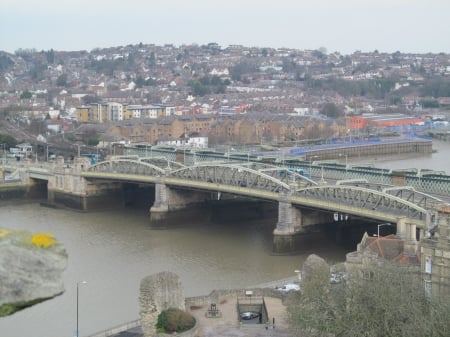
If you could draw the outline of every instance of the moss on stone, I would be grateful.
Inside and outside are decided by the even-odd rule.
[[[14,314],[16,312],[26,308],[32,306],[45,300],[47,299],[37,299],[32,301],[26,302],[9,303],[1,305],[0,306],[0,317],[2,317]]]

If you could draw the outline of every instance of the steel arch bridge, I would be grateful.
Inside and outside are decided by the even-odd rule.
[[[425,226],[428,220],[428,215],[430,208],[426,208],[418,204],[394,195],[368,188],[362,187],[343,185],[321,185],[319,186],[305,188],[296,192],[291,198],[293,203],[300,204],[306,207],[310,207],[319,208],[328,211],[333,210],[362,217],[367,217],[392,222],[401,217],[408,217],[412,222],[421,227]]]
[[[420,227],[425,227],[428,220],[428,214],[441,200],[406,187],[371,186],[363,183],[358,184],[340,183],[333,185],[320,185],[309,179],[287,169],[259,163],[244,163],[238,164],[214,162],[190,166],[186,166],[162,158],[116,158],[93,165],[80,174],[87,179],[100,179],[149,183],[160,183],[175,187],[197,189],[216,192],[225,192],[255,198],[277,201],[287,198],[292,204],[319,209],[330,212],[339,212],[386,221],[394,221],[401,217],[406,217]]]

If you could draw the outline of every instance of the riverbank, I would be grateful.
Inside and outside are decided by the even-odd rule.
[[[252,337],[267,336],[267,330],[271,329],[271,336],[276,337],[288,337],[287,308],[283,303],[283,299],[287,294],[274,289],[286,284],[299,283],[298,275],[284,278],[259,284],[253,287],[236,290],[217,290],[202,298],[204,304],[198,305],[198,297],[192,298],[186,298],[187,310],[195,317],[198,322],[199,326],[197,337],[229,337],[231,333],[235,337]],[[265,293],[264,299],[271,319],[270,324],[239,324],[238,313],[236,303],[238,295],[244,296],[247,290],[251,290],[256,297],[260,293]],[[143,337],[139,319],[87,336],[90,337]],[[206,317],[205,313],[211,302],[211,297],[217,298],[216,308],[221,312],[221,317],[210,318]],[[272,325],[275,321],[275,327]]]

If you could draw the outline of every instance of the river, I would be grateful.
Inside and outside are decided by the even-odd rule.
[[[76,325],[76,282],[86,280],[88,284],[81,284],[79,290],[79,318],[80,334],[84,336],[138,318],[139,314],[138,299],[140,280],[148,275],[167,270],[177,273],[181,278],[186,296],[207,294],[214,289],[244,287],[287,277],[295,276],[294,270],[300,268],[307,254],[287,256],[272,256],[271,252],[273,223],[264,225],[260,222],[224,224],[186,224],[166,230],[149,230],[147,211],[143,209],[127,209],[108,212],[81,213],[42,207],[37,203],[20,205],[9,203],[0,207],[0,223],[7,228],[30,230],[34,232],[51,232],[65,246],[69,257],[68,267],[64,274],[66,292],[57,298],[37,305],[0,320],[0,337],[49,337],[72,336]],[[331,262],[344,261],[345,250],[324,240],[317,243],[317,253]]]
[[[167,270],[177,273],[181,277],[186,297],[207,294],[213,289],[228,288],[239,288],[294,276],[294,270],[301,268],[303,262],[311,251],[289,256],[275,256],[271,254],[274,221],[242,223],[216,224],[208,223],[184,223],[165,230],[153,230],[149,228],[148,209],[127,209],[104,212],[79,213],[74,211],[45,208],[36,203],[21,204],[3,201],[0,205],[0,226],[13,229],[24,229],[34,232],[51,232],[65,247],[69,256],[68,268],[63,275],[66,291],[60,296],[4,318],[0,318],[0,337],[69,337],[74,335],[76,324],[76,290],[78,281],[88,281],[79,287],[79,320],[80,336],[85,336],[139,318],[139,287],[141,279],[148,275]],[[349,158],[349,163],[368,163],[387,168],[421,168],[447,171],[450,163],[450,143],[435,142],[434,147],[438,152],[424,156],[398,156],[387,158]],[[344,261],[347,250],[323,239],[316,242],[314,252],[332,263]]]
[[[450,175],[450,142],[439,141],[433,140],[433,149],[435,152],[431,154],[422,155],[418,154],[400,154],[388,156],[357,158],[348,158],[349,164],[370,164],[382,168],[395,169],[416,168],[424,170],[429,169],[437,171],[443,171]]]

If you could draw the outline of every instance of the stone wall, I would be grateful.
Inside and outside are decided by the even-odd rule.
[[[204,306],[208,306],[212,303],[219,304],[221,300],[226,298],[230,296],[245,296],[245,291],[253,291],[253,296],[264,297],[268,297],[279,298],[283,301],[285,300],[288,294],[287,292],[282,292],[272,288],[248,288],[244,289],[230,289],[216,290],[212,291],[209,295],[199,296],[186,298],[185,302],[186,304],[186,308],[188,309],[192,307]]]
[[[441,205],[438,209],[435,221],[438,226],[438,231],[433,234],[430,233],[429,237],[423,238],[420,242],[421,269],[426,291],[433,296],[439,297],[443,295],[450,295],[450,205]]]
[[[140,287],[140,306],[141,326],[145,337],[155,336],[156,332],[156,326],[158,315],[165,310],[171,308],[176,308],[185,311],[185,302],[182,285],[179,276],[173,273],[167,271],[145,277],[141,282]]]

